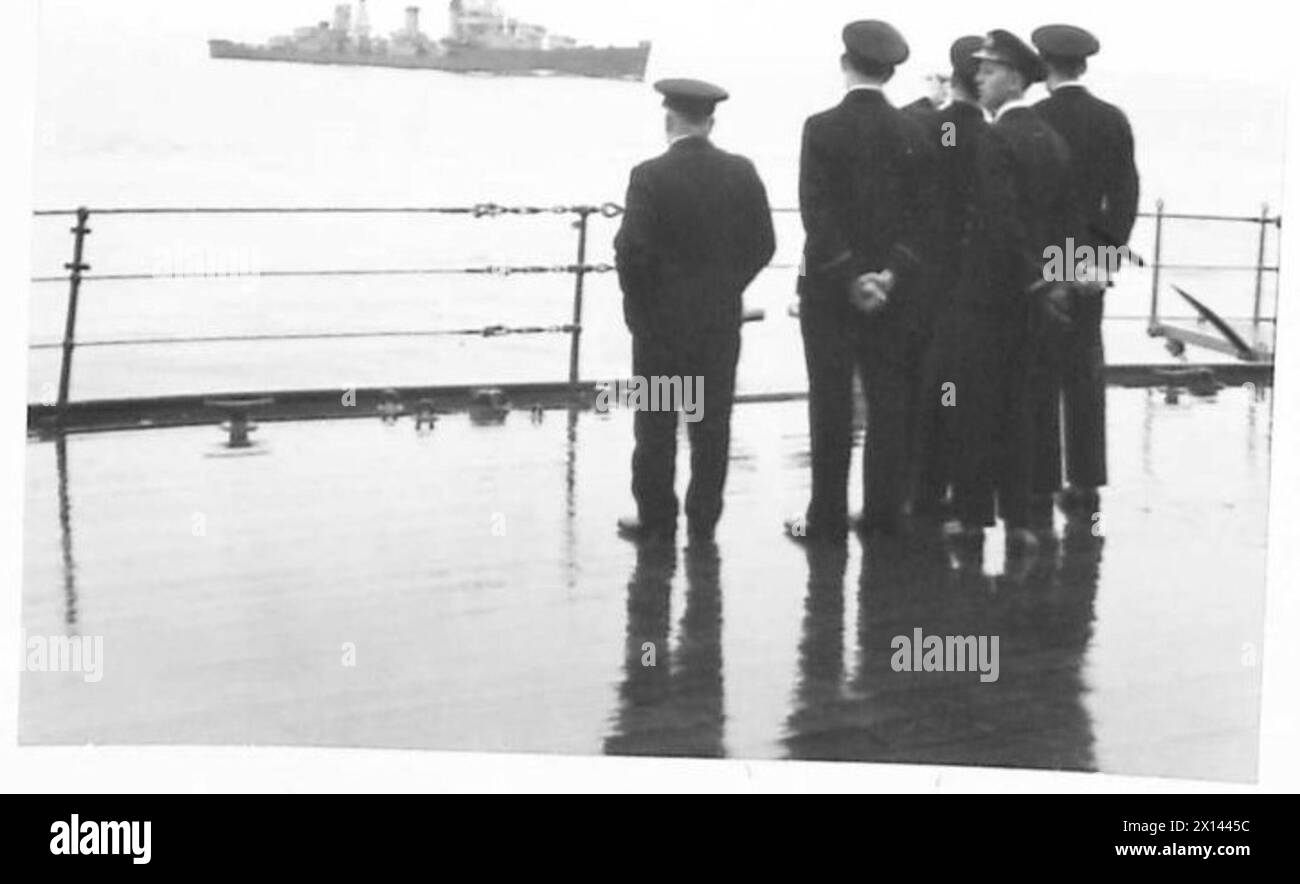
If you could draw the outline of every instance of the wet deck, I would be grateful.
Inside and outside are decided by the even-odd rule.
[[[215,426],[99,433],[28,445],[23,625],[28,634],[104,636],[104,679],[90,684],[79,674],[23,673],[19,735],[25,744],[262,744],[836,759],[1019,766],[1237,780],[1256,777],[1260,671],[1250,651],[1262,645],[1271,394],[1234,388],[1171,405],[1159,389],[1110,390],[1112,479],[1098,538],[1089,525],[1067,531],[1059,554],[1005,574],[996,536],[980,572],[953,570],[939,544],[922,538],[814,554],[781,539],[780,521],[803,507],[808,483],[804,403],[742,404],[735,412],[732,474],[716,552],[638,549],[614,537],[614,519],[629,510],[630,416],[550,411],[540,425],[515,412],[504,426],[475,426],[465,414],[445,417],[432,434],[418,435],[411,421],[308,421],[265,424],[254,456],[224,456]],[[927,634],[1000,635],[1000,679],[985,685],[975,673],[896,673],[890,667],[891,639],[920,627]],[[655,645],[657,666],[642,666],[646,642]]]

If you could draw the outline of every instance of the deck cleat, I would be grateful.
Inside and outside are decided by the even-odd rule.
[[[401,400],[400,394],[395,388],[388,388],[380,392],[380,401],[376,409],[384,423],[395,423],[405,412],[405,407]]]
[[[499,425],[504,423],[511,409],[510,401],[504,392],[498,388],[482,388],[476,390],[471,394],[469,412],[472,423],[478,425]]]
[[[438,418],[435,401],[429,397],[418,400],[416,415],[416,428],[417,432],[431,431],[435,429]]]
[[[220,426],[228,432],[227,442],[224,447],[228,449],[248,449],[257,445],[248,436],[258,427],[250,422],[249,414],[252,409],[273,404],[275,400],[269,396],[260,398],[205,399],[205,405],[225,412],[226,421]]]
[[[1167,382],[1165,401],[1170,404],[1177,404],[1183,389],[1195,397],[1207,398],[1215,396],[1225,385],[1219,381],[1211,367],[1190,367],[1161,370],[1156,373]]]

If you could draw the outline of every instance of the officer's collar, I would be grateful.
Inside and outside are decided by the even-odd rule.
[[[882,86],[877,84],[863,84],[855,84],[847,88],[845,94],[845,100],[862,100],[872,98],[877,98],[880,100],[887,100]]]
[[[992,115],[992,121],[996,122],[1008,113],[1015,110],[1022,109],[1030,109],[1033,105],[1026,97],[1021,98],[1006,102]]]
[[[1069,80],[1061,82],[1048,90],[1053,93],[1062,89],[1074,88],[1086,91],[1087,88],[1085,84],[1078,80]]]
[[[707,135],[696,133],[689,133],[676,136],[671,139],[669,143],[669,149],[683,148],[681,149],[707,146],[711,143]]]

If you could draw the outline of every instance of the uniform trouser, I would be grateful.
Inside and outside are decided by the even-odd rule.
[[[686,513],[691,531],[711,531],[721,516],[729,453],[730,421],[740,343],[739,329],[713,332],[694,331],[677,335],[638,335],[633,338],[633,374],[652,383],[658,378],[680,378],[683,384],[702,377],[699,399],[694,404],[700,419],[686,421],[691,453],[691,476],[686,496]],[[632,460],[632,489],[641,522],[650,529],[672,532],[680,509],[675,487],[678,423],[678,411],[640,409],[634,415],[635,447]]]
[[[914,504],[931,508],[946,500],[953,478],[953,465],[957,455],[959,439],[955,417],[956,397],[956,375],[952,358],[946,347],[944,335],[936,334],[925,344],[921,359],[921,384],[918,390],[915,437],[917,470]]]
[[[812,466],[812,494],[806,517],[813,530],[842,531],[847,522],[847,483],[852,445],[853,377],[860,371],[866,402],[867,423],[863,467],[863,514],[866,521],[893,520],[902,514],[910,491],[910,438],[914,416],[917,384],[913,343],[904,328],[887,320],[872,327],[842,299],[803,297],[800,315],[809,385],[809,420]]]
[[[1000,515],[1008,528],[1043,527],[1051,517],[1051,494],[1060,485],[1059,377],[1050,357],[1051,349],[1042,339],[1018,327],[1000,326],[993,317],[982,316],[967,323],[959,347],[956,418],[958,441],[954,470],[954,504],[956,516],[966,525],[992,525]]]
[[[1075,321],[1075,326],[1062,353],[1061,374],[1065,444],[1066,476],[1071,484],[1078,487],[1096,488],[1107,484],[1105,359],[1102,338],[1102,322],[1104,311],[1104,296],[1093,295],[1081,302]]]

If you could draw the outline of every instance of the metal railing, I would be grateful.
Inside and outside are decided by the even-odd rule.
[[[622,206],[609,202],[600,205],[506,206],[490,203],[453,207],[171,207],[41,210],[34,212],[35,217],[69,217],[74,218],[72,260],[64,265],[67,275],[31,277],[34,284],[68,283],[68,300],[61,342],[29,344],[31,350],[62,349],[56,410],[61,415],[69,405],[74,354],[79,347],[99,347],[358,338],[569,334],[568,384],[575,387],[580,383],[581,342],[584,305],[584,284],[588,274],[613,272],[613,265],[587,263],[589,221],[594,214],[611,220],[622,214]],[[493,325],[477,328],[229,335],[190,337],[148,337],[77,341],[77,320],[80,292],[85,283],[211,278],[208,274],[134,273],[91,275],[86,249],[91,217],[165,215],[454,215],[477,219],[517,216],[571,216],[577,233],[576,262],[571,264],[508,266],[418,267],[260,270],[247,275],[264,278],[389,276],[570,274],[574,277],[571,320],[565,324],[522,326]],[[1150,317],[1118,316],[1107,318],[1124,319],[1147,318],[1152,335],[1168,329],[1160,323],[1159,304],[1162,270],[1252,270],[1255,275],[1253,325],[1276,320],[1261,314],[1265,274],[1280,272],[1278,266],[1265,264],[1268,230],[1281,227],[1281,216],[1271,216],[1266,204],[1258,216],[1168,213],[1160,199],[1154,213],[1139,213],[1140,218],[1154,219],[1154,251],[1146,265],[1152,275]],[[1254,265],[1202,264],[1161,263],[1165,224],[1171,221],[1252,223],[1260,225],[1257,259]],[[796,214],[797,208],[775,208],[774,214]],[[769,269],[796,269],[798,265],[772,264]]]
[[[1255,328],[1263,322],[1276,322],[1276,317],[1263,317],[1262,306],[1265,274],[1276,274],[1280,272],[1280,264],[1265,265],[1269,228],[1281,229],[1282,217],[1271,215],[1268,203],[1262,205],[1259,216],[1222,215],[1166,212],[1164,199],[1156,201],[1156,211],[1152,213],[1139,213],[1138,217],[1154,219],[1154,247],[1150,264],[1151,276],[1151,296],[1149,327],[1153,334],[1160,328],[1160,303],[1162,270],[1194,270],[1251,271],[1255,274],[1252,316],[1248,317]],[[1182,221],[1224,223],[1249,223],[1259,225],[1258,248],[1255,263],[1250,265],[1165,263],[1161,261],[1165,226],[1167,221]]]
[[[56,408],[61,415],[68,408],[74,353],[78,347],[98,347],[356,338],[525,335],[564,333],[570,336],[568,384],[575,387],[579,382],[584,286],[587,274],[612,272],[612,264],[587,264],[588,227],[592,215],[615,219],[623,210],[616,204],[534,207],[515,207],[483,202],[470,207],[246,207],[174,208],[170,207],[57,210],[37,210],[34,217],[73,217],[73,260],[65,265],[68,276],[33,276],[31,282],[37,284],[68,282],[69,292],[62,342],[29,344],[29,350],[62,349]],[[93,266],[85,262],[86,238],[92,231],[88,224],[91,216],[195,215],[269,215],[366,214],[428,214],[469,216],[475,219],[537,215],[577,216],[573,224],[578,231],[577,258],[573,265],[492,265],[457,267],[424,267],[349,269],[260,270],[247,275],[259,278],[461,275],[503,276],[546,274],[571,274],[574,278],[572,320],[567,324],[544,326],[489,325],[481,328],[227,335],[216,336],[112,339],[78,342],[76,337],[78,304],[83,283],[211,278],[205,274],[139,273],[88,275]]]
[[[1151,283],[1150,311],[1146,318],[1148,336],[1164,339],[1171,354],[1181,355],[1189,345],[1228,355],[1251,362],[1270,363],[1276,344],[1276,300],[1273,315],[1263,316],[1263,304],[1266,274],[1280,274],[1280,264],[1266,265],[1270,229],[1280,232],[1282,217],[1270,215],[1268,204],[1262,205],[1259,216],[1166,213],[1164,200],[1157,200],[1155,213],[1143,213],[1140,217],[1154,219],[1154,252],[1150,263]],[[1252,272],[1254,279],[1253,304],[1250,316],[1222,316],[1192,298],[1186,290],[1177,285],[1169,286],[1196,310],[1195,321],[1200,330],[1172,323],[1189,317],[1163,316],[1161,312],[1162,270]],[[1167,263],[1162,260],[1165,229],[1167,221],[1226,224],[1254,224],[1259,226],[1254,264]],[[1249,320],[1249,332],[1232,325]],[[1266,331],[1260,327],[1267,322],[1274,327]]]

